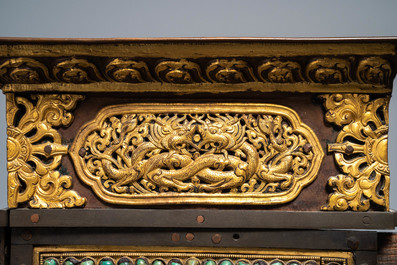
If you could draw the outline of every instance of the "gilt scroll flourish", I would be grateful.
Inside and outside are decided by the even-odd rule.
[[[306,72],[307,77],[310,81],[316,83],[331,84],[344,83],[352,81],[350,75],[351,64],[348,60],[344,59],[336,58],[318,58],[307,65]]]
[[[72,83],[87,83],[99,81],[104,81],[101,75],[96,66],[92,63],[85,59],[70,58],[62,61],[57,64],[53,69],[53,74],[57,80],[61,82]]]
[[[303,80],[302,71],[301,67],[298,62],[290,61],[268,60],[258,67],[258,72],[259,76],[264,82],[281,83],[292,83],[299,82]]]
[[[141,83],[146,82],[153,81],[146,63],[141,61],[137,61],[117,58],[107,64],[105,71],[107,77],[109,81],[125,82],[134,83]]]
[[[206,82],[201,73],[200,66],[193,62],[183,59],[182,59],[178,61],[164,61],[160,63],[155,67],[155,71],[157,75],[162,82],[177,83],[181,84],[196,83]]]
[[[389,83],[392,70],[390,63],[386,60],[382,58],[376,57],[371,57],[363,59],[359,62],[357,69],[357,77],[360,83],[369,83],[375,85],[388,85]]]
[[[221,83],[243,83],[248,82],[257,81],[252,68],[246,61],[234,59],[230,60],[224,59],[218,59],[209,65],[206,71],[207,77],[214,83],[220,82]]]
[[[83,181],[92,186],[95,192],[106,201],[117,204],[166,204],[171,202],[184,203],[229,204],[276,204],[288,202],[295,198],[302,188],[314,180],[323,157],[323,152],[314,133],[305,125],[301,123],[297,114],[290,109],[276,105],[263,105],[251,107],[252,114],[242,114],[243,110],[250,112],[250,105],[218,107],[224,111],[217,114],[201,112],[191,113],[197,105],[172,106],[173,113],[164,113],[170,105],[145,105],[133,104],[129,106],[113,106],[103,109],[95,120],[83,127],[73,144],[70,152],[78,174]]]
[[[36,83],[47,82],[51,79],[49,76],[48,70],[45,65],[38,61],[34,59],[28,58],[13,58],[6,61],[0,65],[0,82],[9,83],[25,83],[29,84]]]
[[[80,197],[75,191],[70,190],[72,183],[70,176],[62,175],[58,170],[63,155],[67,154],[68,146],[63,145],[60,134],[52,127],[69,126],[73,120],[73,116],[69,111],[75,108],[77,101],[83,99],[83,96],[66,94],[60,95],[32,95],[30,99],[22,97],[17,97],[13,94],[7,94],[7,152],[8,160],[7,164],[8,174],[8,208],[15,208],[20,203],[28,203],[31,208],[57,208],[81,206],[85,203],[85,199]]]
[[[329,197],[328,205],[323,207],[323,210],[342,210],[365,211],[369,209],[372,204],[379,206],[386,210],[389,210],[389,194],[390,172],[387,159],[388,123],[389,122],[388,111],[389,97],[375,99],[371,100],[369,95],[363,94],[329,94],[320,96],[326,100],[324,104],[327,111],[326,116],[327,121],[343,127],[337,137],[336,142],[328,145],[328,151],[334,153],[335,161],[344,174],[342,174],[329,178],[328,184],[334,191]]]

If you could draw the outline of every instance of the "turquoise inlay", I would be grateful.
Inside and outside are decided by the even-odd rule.
[[[204,265],[216,265],[216,262],[212,260],[207,260],[209,261],[206,261]]]
[[[187,260],[186,265],[199,265],[200,263],[200,261],[194,258],[191,258]]]
[[[58,263],[55,259],[51,258],[48,259],[47,258],[44,262],[44,265],[57,265]]]
[[[136,260],[136,265],[148,265],[145,259],[140,258]]]
[[[101,260],[99,264],[100,265],[114,265],[114,263],[110,260]]]
[[[153,261],[152,265],[164,265],[164,262],[160,260],[157,260]]]
[[[80,263],[80,265],[94,265],[94,261],[90,259],[89,259],[87,260],[86,260]]]
[[[219,265],[233,265],[233,263],[232,262],[228,260],[226,260],[222,261]]]

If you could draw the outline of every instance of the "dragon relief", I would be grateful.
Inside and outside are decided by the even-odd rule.
[[[77,172],[81,179],[93,187],[95,192],[105,201],[124,204],[163,204],[172,201],[183,203],[200,203],[207,199],[204,203],[231,203],[270,204],[286,202],[294,199],[303,187],[314,180],[323,157],[323,153],[316,137],[308,127],[301,123],[298,116],[291,110],[281,106],[273,105],[269,107],[270,113],[248,114],[239,113],[234,109],[224,113],[190,113],[186,105],[174,107],[175,113],[154,113],[131,111],[140,106],[114,106],[102,110],[97,119],[83,127],[71,149],[71,155],[75,163]],[[215,196],[217,200],[207,202],[210,196]],[[254,199],[258,194],[262,199]],[[241,196],[245,200],[236,200]],[[142,109],[150,109],[148,105]]]

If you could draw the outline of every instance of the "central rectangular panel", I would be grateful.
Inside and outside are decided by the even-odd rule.
[[[96,118],[82,127],[78,133],[70,151],[77,174],[103,200],[110,203],[127,205],[182,204],[271,205],[286,203],[296,198],[304,187],[310,184],[316,177],[324,155],[317,137],[307,125],[303,124],[295,111],[287,107],[274,104],[160,104],[134,104],[111,105],[100,110]]]

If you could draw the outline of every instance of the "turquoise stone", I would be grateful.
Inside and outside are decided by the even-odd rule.
[[[223,261],[218,265],[233,265],[231,261],[227,260],[225,260]]]
[[[57,265],[58,264],[56,260],[51,258],[48,259],[44,261],[44,265]]]
[[[192,258],[191,258],[187,260],[186,265],[199,265],[200,263],[200,261],[196,259]]]
[[[63,263],[65,265],[74,265],[73,262],[72,262],[68,260]]]
[[[212,260],[209,260],[205,262],[205,265],[216,265],[216,262]]]
[[[301,265],[299,263],[293,262],[294,263],[289,263],[289,265]]]
[[[87,260],[86,260],[80,263],[80,265],[94,265],[94,264],[93,260],[89,260],[91,259]]]
[[[99,264],[100,265],[114,265],[114,263],[110,260],[101,260]]]
[[[181,265],[181,263],[179,262],[172,261],[170,265]]]
[[[128,261],[125,261],[118,264],[119,265],[132,265],[132,263]]]
[[[248,265],[250,264],[244,261],[239,261],[238,260],[237,265]]]
[[[163,261],[159,260],[154,260],[156,261],[153,261],[152,265],[164,265]]]
[[[145,259],[140,258],[136,260],[136,265],[148,265]]]
[[[272,262],[271,265],[285,265],[283,263],[279,261],[274,261],[276,262]]]

